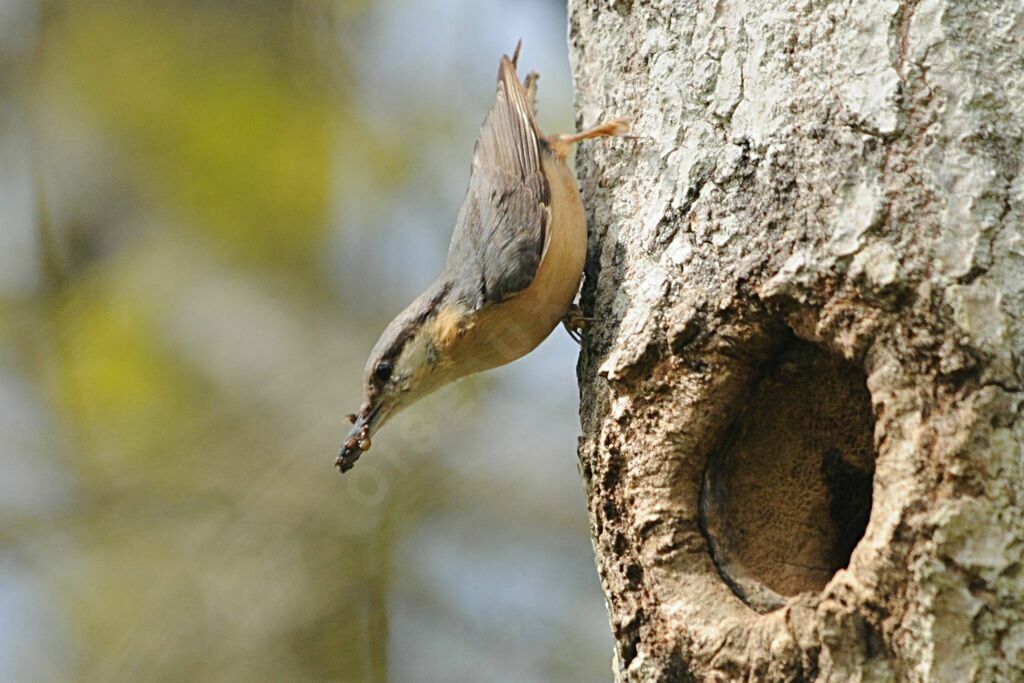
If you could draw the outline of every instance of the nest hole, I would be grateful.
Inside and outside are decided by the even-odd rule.
[[[873,442],[874,416],[863,370],[810,343],[794,340],[767,364],[740,414],[727,429],[721,446],[708,458],[701,498],[701,522],[716,568],[735,594],[757,611],[765,612],[782,607],[787,597],[809,591],[820,591],[838,570],[847,566],[854,548],[863,535],[870,515],[875,456]]]

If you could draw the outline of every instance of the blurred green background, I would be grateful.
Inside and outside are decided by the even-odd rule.
[[[575,455],[578,426],[574,344],[560,330],[524,361],[449,388],[389,424],[351,474],[340,478],[332,462],[348,427],[341,417],[358,406],[361,366],[380,329],[439,271],[466,180],[476,130],[491,102],[498,57],[524,38],[522,68],[539,70],[540,123],[548,131],[573,127],[563,0],[63,0],[0,0],[0,681],[594,681],[610,679],[611,639],[593,561]]]

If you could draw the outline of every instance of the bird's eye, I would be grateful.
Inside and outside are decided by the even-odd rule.
[[[387,382],[392,375],[393,367],[392,363],[388,361],[379,361],[374,369],[374,374],[375,378],[382,382]]]

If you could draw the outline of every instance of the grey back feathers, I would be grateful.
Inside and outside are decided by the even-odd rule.
[[[537,272],[545,246],[547,211],[550,193],[541,165],[541,135],[534,120],[532,106],[515,72],[515,64],[505,56],[499,69],[495,104],[482,125],[474,153],[468,190],[453,234],[443,278],[451,283],[462,302],[474,309],[502,301],[529,286]]]

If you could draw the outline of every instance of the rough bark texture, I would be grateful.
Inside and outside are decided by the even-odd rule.
[[[594,542],[616,642],[615,665],[619,680],[1024,681],[1024,473],[1021,418],[1024,299],[1022,139],[1024,95],[1024,8],[1017,2],[935,0],[881,1],[576,0],[570,3],[570,38],[580,126],[613,116],[631,117],[638,139],[584,144],[578,170],[592,228],[583,309],[595,318],[579,363],[583,433],[579,454],[589,502]]]

